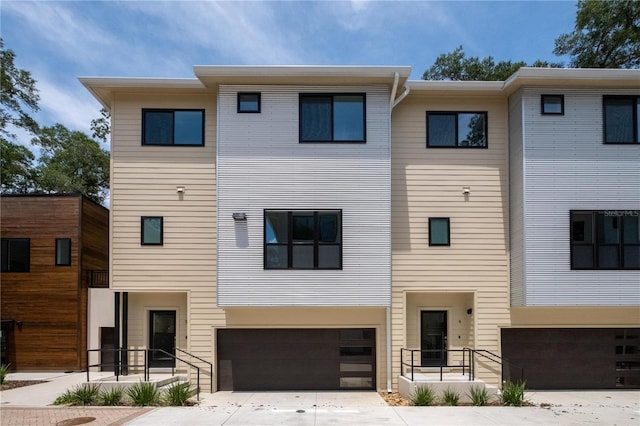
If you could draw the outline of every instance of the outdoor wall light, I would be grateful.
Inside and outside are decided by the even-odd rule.
[[[468,315],[472,315],[473,311],[473,309],[472,308],[468,308],[466,311],[466,312]]]
[[[176,189],[177,193],[184,193],[185,191],[185,187],[183,186],[177,186]]]
[[[242,212],[234,212],[232,215],[234,221],[238,222],[239,221],[246,221],[247,219],[246,213]]]
[[[467,195],[471,194],[470,193],[470,187],[469,187],[466,186],[462,188],[462,194]]]

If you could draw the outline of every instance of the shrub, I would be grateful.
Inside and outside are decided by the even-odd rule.
[[[443,393],[442,401],[444,405],[451,406],[457,406],[460,398],[460,394],[450,389],[446,389]]]
[[[469,396],[474,406],[486,406],[489,402],[489,395],[487,389],[482,386],[472,386],[470,390]]]
[[[411,397],[411,401],[413,405],[418,406],[428,406],[433,405],[436,399],[435,393],[430,386],[418,386],[415,390]]]
[[[117,406],[121,404],[123,395],[123,390],[120,386],[107,391],[103,392],[99,395],[98,399],[99,399],[101,405],[110,406]]]
[[[74,405],[91,405],[97,401],[100,390],[100,385],[87,383],[85,383],[75,387],[73,390],[68,390],[57,398],[53,403],[55,405],[63,405],[67,404]]]
[[[6,377],[9,372],[10,368],[10,364],[0,364],[0,384],[4,384],[5,380]]]
[[[526,385],[525,382],[517,382],[505,381],[502,387],[502,391],[501,400],[503,405],[508,406],[521,406],[525,404],[525,389]]]
[[[69,389],[63,393],[63,394],[59,396],[54,400],[53,405],[61,405],[74,404],[74,398],[72,393]]]
[[[126,390],[126,393],[131,400],[134,405],[139,406],[145,406],[158,405],[160,398],[160,394],[154,383],[140,382]]]
[[[176,383],[167,388],[165,397],[165,401],[167,405],[176,406],[185,406],[189,398],[195,395],[195,389],[192,389],[189,382],[184,382],[182,383]]]

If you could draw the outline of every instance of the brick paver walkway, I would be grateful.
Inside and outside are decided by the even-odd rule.
[[[51,407],[44,408],[0,407],[0,424],[3,426],[73,426],[78,425],[99,426],[117,426],[122,425],[152,410],[154,408],[114,407]]]

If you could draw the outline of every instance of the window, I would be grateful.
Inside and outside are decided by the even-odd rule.
[[[67,266],[71,265],[71,238],[56,238],[56,247],[55,262],[56,266]]]
[[[606,210],[602,211],[571,211],[571,269],[640,269],[640,210]]]
[[[141,245],[163,245],[163,217],[141,217]]]
[[[486,148],[488,144],[487,141],[487,112],[427,112],[427,147],[462,148]]]
[[[611,144],[636,144],[640,142],[639,138],[640,116],[640,97],[630,96],[604,96],[603,100],[604,124],[604,143]]]
[[[299,115],[300,129],[299,142],[365,142],[365,94],[341,94],[337,95],[317,94],[301,94]]]
[[[1,272],[29,272],[30,268],[30,239],[20,238],[3,238],[1,241]]]
[[[541,113],[544,115],[564,115],[564,95],[541,95]]]
[[[237,113],[260,113],[261,109],[261,93],[238,93],[237,108]]]
[[[264,212],[264,269],[342,269],[342,240],[341,210],[304,211],[291,211],[269,210]]]
[[[177,110],[143,109],[143,116],[142,145],[165,145],[188,146],[200,146],[204,145],[204,110]]]
[[[450,246],[450,229],[449,218],[429,218],[429,246]]]

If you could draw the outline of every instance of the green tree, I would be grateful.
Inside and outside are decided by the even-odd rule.
[[[110,113],[104,107],[100,111],[100,117],[92,120],[91,125],[92,135],[94,139],[97,139],[103,142],[107,142],[107,140],[110,134]]]
[[[574,31],[568,34],[563,34],[555,40],[554,55],[571,55],[570,66],[581,68],[640,68],[640,0],[579,0]]]
[[[4,41],[0,37],[0,138],[14,138],[15,134],[12,132],[11,127],[22,128],[34,134],[37,130],[38,126],[34,119],[30,116],[29,111],[34,112],[38,110],[39,95],[36,86],[36,82],[28,71],[15,67],[15,53],[11,50],[4,48]]]
[[[72,131],[60,124],[49,127],[44,127],[32,141],[33,145],[40,146],[42,155],[39,159],[39,164],[36,168],[38,189],[47,193],[79,192],[103,204],[108,193],[109,181],[109,152],[101,148],[98,142],[79,131]]]
[[[423,77],[424,80],[443,80],[466,81],[503,81],[507,79],[520,68],[524,66],[543,67],[560,67],[562,64],[555,63],[551,63],[539,60],[529,65],[525,62],[500,61],[496,63],[491,56],[481,59],[477,57],[467,57],[461,45],[452,52],[440,55],[429,69],[424,72]]]
[[[0,189],[2,193],[27,193],[32,191],[36,188],[35,179],[35,172],[33,164],[34,159],[34,155],[27,147],[13,143],[1,137],[0,138],[0,148],[1,152],[0,159],[0,168],[1,184]]]

